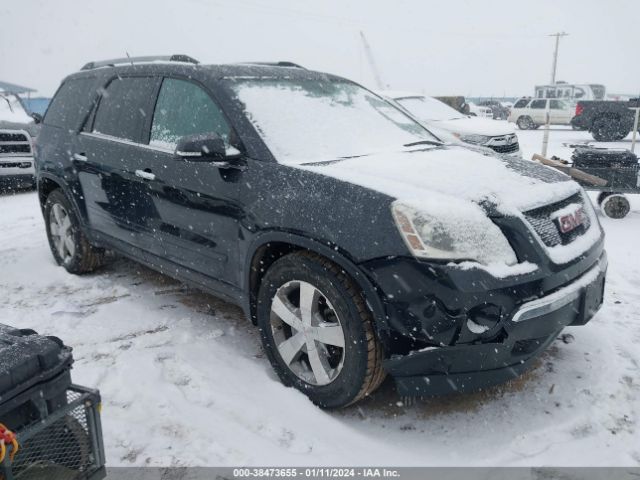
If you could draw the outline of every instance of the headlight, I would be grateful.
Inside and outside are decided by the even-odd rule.
[[[409,249],[415,257],[444,260],[471,260],[486,265],[506,264],[510,266],[517,263],[517,257],[499,227],[490,220],[479,206],[466,202],[461,202],[454,199],[450,202],[430,202],[428,209],[418,208],[396,200],[392,205],[392,212],[397,226]]]
[[[491,137],[483,135],[462,135],[459,137],[461,141],[468,143],[480,145],[484,145],[485,144],[489,141]]]

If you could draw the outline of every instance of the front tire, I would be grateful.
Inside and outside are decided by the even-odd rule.
[[[535,125],[531,117],[527,116],[522,116],[518,118],[516,123],[520,130],[527,130],[534,129]]]
[[[340,408],[356,402],[373,392],[382,382],[385,376],[382,366],[382,348],[374,333],[372,316],[366,307],[363,296],[353,280],[336,265],[319,255],[307,252],[296,252],[280,258],[271,266],[262,280],[258,296],[257,317],[264,349],[275,371],[285,385],[295,387],[306,395],[316,404],[324,408]]]
[[[58,265],[62,266],[70,273],[78,274],[91,272],[103,264],[104,256],[104,251],[91,245],[82,231],[79,221],[70,202],[60,189],[56,189],[49,194],[44,206],[44,216],[48,240],[51,251]]]

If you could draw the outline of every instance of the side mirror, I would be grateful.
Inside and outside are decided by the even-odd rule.
[[[178,142],[175,152],[177,156],[190,159],[196,159],[200,158],[204,160],[223,160],[226,156],[226,147],[222,138],[215,134],[199,134],[197,135],[191,135],[181,138]]]
[[[39,124],[42,122],[43,118],[41,114],[33,112],[30,116],[32,117],[35,123],[35,124]]]
[[[215,133],[210,133],[206,134],[202,134],[186,136],[179,140],[175,152],[176,156],[180,157],[187,160],[205,162],[209,162],[220,168],[231,168],[244,169],[244,166],[237,162],[242,156],[241,152],[237,149],[233,147],[227,147],[223,139]]]

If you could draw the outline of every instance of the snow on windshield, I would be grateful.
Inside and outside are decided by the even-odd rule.
[[[0,91],[0,121],[6,121],[20,123],[29,123],[34,120],[27,114],[19,100],[15,95],[6,94]]]
[[[395,100],[417,118],[424,121],[438,121],[465,118],[464,115],[437,99],[426,97],[412,97],[408,98],[402,98]]]
[[[344,157],[362,156],[381,151],[399,151],[406,144],[423,140],[437,140],[423,128],[399,110],[370,92],[352,83],[326,80],[268,79],[243,79],[231,84],[239,100],[244,104],[247,115],[279,163],[296,164],[332,160]]]

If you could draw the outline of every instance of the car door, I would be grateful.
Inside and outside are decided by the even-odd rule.
[[[563,102],[560,100],[550,100],[550,106],[549,104],[550,114],[550,123],[560,125],[565,125],[569,124],[571,119],[573,115],[573,111]]]
[[[219,164],[199,158],[178,157],[175,153],[175,147],[180,139],[188,135],[216,133],[229,145],[231,134],[231,128],[222,111],[204,87],[187,79],[166,77],[162,82],[157,99],[148,136],[148,145],[143,166],[151,175],[147,181],[147,202],[153,206],[147,219],[147,235],[145,246],[151,253],[187,268],[235,285],[239,279],[238,259],[239,223],[242,211],[237,202],[240,188],[246,188],[240,171],[221,168]]]
[[[86,205],[89,224],[94,230],[138,247],[142,245],[141,231],[147,218],[153,215],[146,191],[147,186],[139,175],[144,169],[144,154],[147,147],[141,143],[142,135],[150,121],[155,94],[161,79],[148,76],[114,77],[104,86],[102,95],[78,138],[73,156]]]
[[[532,100],[528,108],[529,114],[533,120],[535,124],[541,125],[546,123],[546,104],[547,100],[543,99],[536,99]]]

